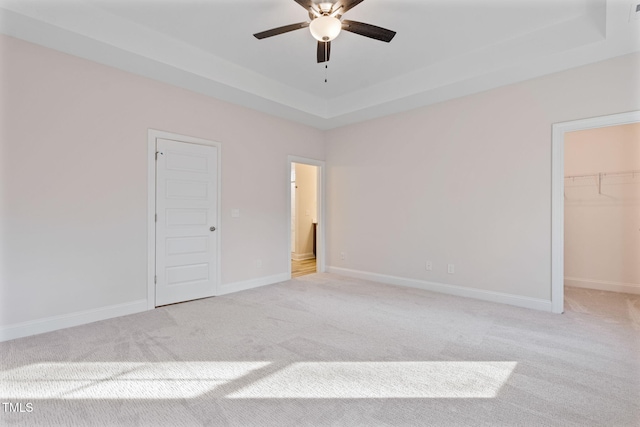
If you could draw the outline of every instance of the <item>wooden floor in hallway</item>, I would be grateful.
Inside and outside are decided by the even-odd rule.
[[[312,274],[316,273],[316,259],[315,258],[299,261],[293,260],[291,261],[292,271],[292,278],[293,278],[305,275]]]

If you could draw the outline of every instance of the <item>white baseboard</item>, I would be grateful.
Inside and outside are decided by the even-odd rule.
[[[292,259],[296,261],[300,261],[304,260],[311,259],[315,258],[315,256],[312,252],[310,253],[306,253],[302,254],[292,253],[291,255]]]
[[[551,312],[552,305],[550,300],[546,300],[520,296],[510,294],[439,283],[380,274],[337,267],[328,266],[327,272],[336,274],[394,285],[410,287],[452,295],[511,305],[526,308],[544,311]]]
[[[604,281],[580,278],[572,277],[565,277],[564,282],[565,286],[591,289],[623,293],[636,294],[640,294],[640,284],[625,283]]]
[[[280,274],[252,279],[245,281],[235,282],[223,285],[220,286],[217,295],[220,296],[232,293],[264,286],[286,281],[292,279],[289,273],[282,273]]]
[[[0,342],[39,334],[90,323],[131,314],[147,311],[147,300],[145,299],[105,307],[39,319],[6,326],[0,328]]]

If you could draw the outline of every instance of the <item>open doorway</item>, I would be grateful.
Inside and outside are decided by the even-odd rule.
[[[640,123],[627,124],[570,132],[565,137],[565,286],[626,293],[640,293],[640,161]]]
[[[567,175],[565,169],[565,148],[567,136],[572,132],[631,124],[640,122],[640,110],[632,112],[562,123],[553,124],[552,151],[552,173],[551,180],[552,184],[551,254],[551,304],[553,313],[562,313],[564,309],[565,259],[565,178]],[[593,173],[598,175],[599,183],[596,187],[594,175],[594,189],[600,192],[602,191],[602,176],[598,170]],[[633,229],[631,233],[640,233],[640,229]],[[618,179],[627,179],[623,175],[614,177]],[[570,179],[574,175],[569,174]]]
[[[289,222],[290,242],[290,270],[292,278],[298,277],[323,271],[323,253],[324,247],[323,243],[322,204],[322,190],[323,163],[318,161],[290,156],[289,161],[289,172],[290,180],[289,184],[290,218]]]

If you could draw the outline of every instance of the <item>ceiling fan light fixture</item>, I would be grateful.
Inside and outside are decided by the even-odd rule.
[[[329,16],[321,16],[311,21],[309,28],[312,35],[316,40],[323,42],[327,42],[336,38],[339,34],[342,27],[342,23],[338,18]]]

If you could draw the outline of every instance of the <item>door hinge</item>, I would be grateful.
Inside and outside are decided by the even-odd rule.
[[[154,276],[154,284],[157,284],[157,276],[158,275]]]
[[[158,217],[156,212],[155,217],[155,222],[157,222]]]

